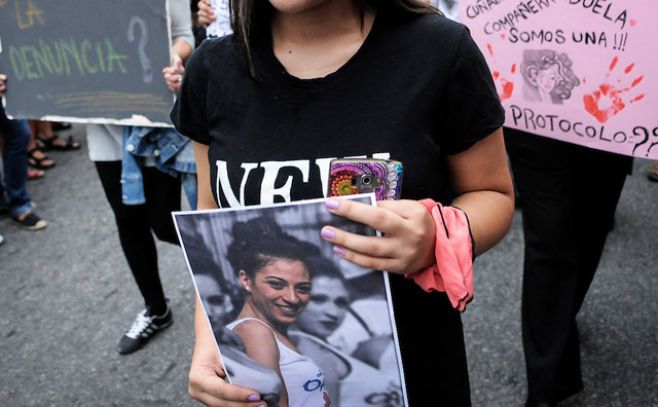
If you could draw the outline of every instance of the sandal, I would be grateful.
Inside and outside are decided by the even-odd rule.
[[[27,172],[27,176],[28,180],[34,180],[42,178],[45,176],[45,172],[42,170],[28,165]]]
[[[656,162],[655,162],[651,165],[647,174],[648,179],[655,182],[658,182],[658,161]]]
[[[27,151],[28,156],[27,160],[30,167],[41,170],[46,170],[52,168],[57,164],[53,160],[47,157],[41,147],[34,147]],[[41,157],[38,157],[36,153],[42,153]]]
[[[61,140],[58,135],[54,135],[46,139],[39,137],[39,141],[42,143],[46,150],[55,150],[64,151],[77,150],[81,148],[81,144],[77,141],[70,135],[66,138],[63,144],[56,141]]]

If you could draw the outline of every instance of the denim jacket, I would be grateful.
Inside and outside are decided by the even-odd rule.
[[[121,183],[122,187],[122,202],[127,205],[135,205],[144,204],[145,200],[141,164],[145,159],[153,160],[157,169],[176,178],[180,174],[183,187],[192,210],[196,208],[196,168],[192,144],[188,138],[182,135],[172,128],[159,128],[132,126],[125,126],[123,132],[123,150]]]

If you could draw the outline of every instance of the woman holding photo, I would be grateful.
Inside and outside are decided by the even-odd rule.
[[[246,354],[256,362],[275,371],[283,382],[278,406],[304,407],[324,405],[327,395],[324,386],[324,375],[313,361],[302,355],[288,337],[288,327],[295,322],[308,303],[311,290],[311,274],[305,261],[308,255],[318,251],[313,245],[301,241],[283,232],[272,219],[261,217],[245,222],[236,222],[233,227],[233,240],[228,249],[228,259],[237,275],[245,294],[244,304],[236,319],[226,327],[236,333],[244,344]]]
[[[391,272],[391,290],[408,398],[411,405],[470,406],[470,392],[463,332],[459,312],[470,297],[434,291],[414,282],[452,257],[443,255],[444,245],[436,245],[437,238],[461,236],[461,258],[483,253],[502,238],[510,226],[513,212],[513,191],[502,138],[504,115],[487,65],[465,27],[445,18],[426,2],[415,0],[273,0],[267,1],[231,0],[234,35],[205,41],[190,59],[172,118],[177,129],[194,140],[199,184],[199,208],[234,207],[323,197],[331,157],[370,156],[400,160],[405,164],[403,200],[382,202],[376,207],[346,200],[329,199],[326,206],[331,213],[368,225],[384,233],[382,237],[357,235],[332,227],[323,228],[322,237],[335,244],[335,255],[364,267]],[[205,404],[223,406],[259,406],[257,391],[227,384],[203,314],[197,306],[196,340],[190,375],[190,394]],[[453,229],[435,223],[437,207],[417,200],[429,197],[447,206],[443,209],[460,220]]]

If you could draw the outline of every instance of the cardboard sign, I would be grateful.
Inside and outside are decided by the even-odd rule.
[[[655,2],[642,0],[528,0],[511,2],[500,0],[460,0],[460,19],[468,27],[487,59],[507,113],[506,126],[593,148],[645,158],[658,159],[658,39],[658,7]]]
[[[0,40],[2,48],[0,55],[0,71],[8,76],[7,111],[12,117],[55,119],[67,121],[149,125],[170,125],[169,112],[173,103],[173,95],[167,88],[160,71],[169,64],[169,34],[166,0],[121,0],[92,2],[81,0],[50,1],[42,0],[0,0]]]

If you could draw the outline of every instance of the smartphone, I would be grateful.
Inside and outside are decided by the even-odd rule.
[[[403,168],[401,161],[382,159],[356,158],[332,159],[329,168],[329,183],[327,196],[338,196],[374,192],[377,200],[396,200],[400,198]]]

